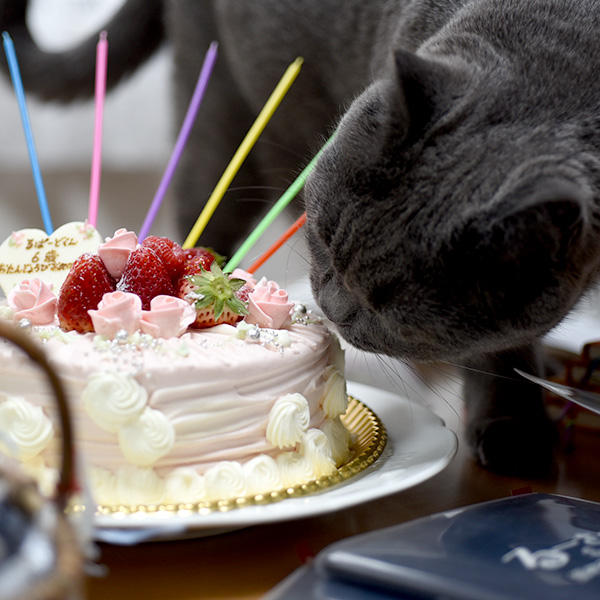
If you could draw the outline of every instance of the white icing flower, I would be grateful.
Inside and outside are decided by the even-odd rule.
[[[208,498],[213,500],[230,498],[235,497],[241,497],[246,495],[245,475],[241,464],[235,461],[221,461],[206,471],[205,476],[206,490]]]
[[[308,403],[305,397],[298,393],[284,395],[276,400],[270,412],[266,433],[266,438],[274,447],[283,448],[294,446],[301,438],[303,432],[307,430],[310,420],[310,412]]]
[[[53,497],[55,493],[58,480],[58,470],[54,468],[47,466],[44,459],[40,454],[22,463],[23,470],[34,479],[37,481],[38,487],[42,495],[49,497]]]
[[[288,487],[309,481],[315,478],[313,470],[309,460],[298,452],[292,451],[290,452],[285,452],[279,455],[276,460],[279,470],[281,479],[284,486]]]
[[[146,406],[147,398],[146,390],[132,377],[118,373],[100,372],[91,375],[85,388],[82,393],[82,398],[84,406],[93,421],[101,428],[115,434],[121,426],[132,421],[138,417]]]
[[[340,343],[339,339],[336,335],[332,334],[330,341],[329,354],[329,363],[333,366],[345,377],[345,352]]]
[[[313,428],[305,433],[299,447],[299,453],[311,464],[312,470],[316,478],[331,474],[335,469],[335,464],[328,438],[321,430]]]
[[[44,413],[41,407],[33,405],[21,397],[10,396],[0,404],[0,430],[17,448],[20,460],[31,459],[45,449],[53,438],[53,426],[50,420]]]
[[[347,399],[346,382],[344,377],[335,366],[331,366],[326,369],[327,379],[321,403],[323,410],[328,417],[334,418],[344,413],[347,408]]]
[[[116,479],[118,503],[126,505],[147,504],[158,504],[162,502],[165,491],[165,481],[151,468],[141,468],[130,465],[126,465],[118,468]]]
[[[336,419],[327,419],[320,428],[328,438],[331,449],[333,459],[338,467],[347,459],[351,440],[351,435],[341,422],[338,416]]]
[[[114,505],[119,503],[117,488],[117,478],[114,473],[106,469],[94,466],[91,466],[88,470],[88,476],[91,489],[92,495],[96,503],[106,505]]]
[[[169,453],[173,446],[175,438],[175,431],[173,425],[163,413],[152,408],[146,407],[140,416],[135,420],[122,426],[118,431],[119,445],[126,459],[133,464],[144,467],[153,465],[158,459]]]
[[[190,503],[202,501],[206,498],[206,484],[203,476],[197,473],[195,469],[188,467],[181,467],[174,470],[166,476],[165,487],[165,501],[175,503]]]
[[[247,494],[258,494],[274,490],[281,488],[283,484],[281,480],[277,464],[272,457],[265,455],[260,455],[243,464],[243,468],[246,480]]]

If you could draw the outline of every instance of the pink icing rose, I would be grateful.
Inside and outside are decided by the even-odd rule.
[[[150,311],[142,311],[142,316],[140,325],[143,332],[152,336],[165,338],[172,337],[177,337],[184,333],[190,324],[194,322],[196,318],[196,311],[194,307],[184,300],[173,296],[163,295],[158,295],[151,300],[150,305]]]
[[[289,301],[287,292],[279,287],[274,281],[268,281],[263,277],[258,283],[249,295],[249,303],[248,308],[249,314],[245,317],[246,323],[255,324],[261,327],[280,329],[289,322],[290,316],[290,311],[294,304]]]
[[[235,268],[231,274],[231,278],[243,279],[249,287],[253,288],[256,287],[257,283],[256,279],[254,278],[252,274],[240,268]]]
[[[118,331],[123,330],[130,334],[134,333],[140,326],[140,322],[142,310],[141,299],[135,294],[127,292],[116,291],[104,294],[99,304],[97,310],[87,310],[92,320],[95,332],[113,339]]]
[[[12,289],[7,297],[8,305],[14,310],[14,320],[28,319],[32,325],[41,325],[52,324],[55,320],[57,305],[57,299],[49,285],[37,278],[22,280],[19,285]]]
[[[127,231],[124,227],[117,230],[112,238],[107,238],[105,242],[98,248],[98,254],[112,277],[118,279],[121,277],[130,254],[137,247],[137,235],[133,232]]]

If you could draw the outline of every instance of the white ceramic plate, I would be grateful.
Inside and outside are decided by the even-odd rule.
[[[204,515],[171,513],[167,512],[102,515],[95,516],[96,540],[118,544],[133,544],[152,539],[171,539],[212,535],[243,527],[319,515],[353,506],[410,488],[430,478],[445,468],[453,457],[457,448],[456,434],[446,428],[442,420],[427,409],[392,393],[362,384],[348,382],[348,392],[368,406],[380,417],[388,432],[388,442],[381,457],[371,466],[352,479],[320,493],[285,500],[271,504],[241,508],[222,513],[214,512]]]

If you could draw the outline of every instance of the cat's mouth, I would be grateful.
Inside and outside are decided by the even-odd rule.
[[[324,314],[336,328],[341,336],[355,347],[365,351],[384,354],[398,358],[427,361],[456,358],[457,350],[451,339],[443,340],[434,339],[426,333],[426,328],[415,325],[401,324],[387,318],[381,313],[363,305],[336,277],[331,275],[319,281],[317,286],[313,280],[313,287],[317,301]]]

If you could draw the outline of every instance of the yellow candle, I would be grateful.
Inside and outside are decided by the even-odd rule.
[[[183,248],[187,249],[195,246],[200,236],[242,164],[297,76],[304,60],[300,57],[290,64],[240,145],[221,177],[198,218],[183,244]]]

